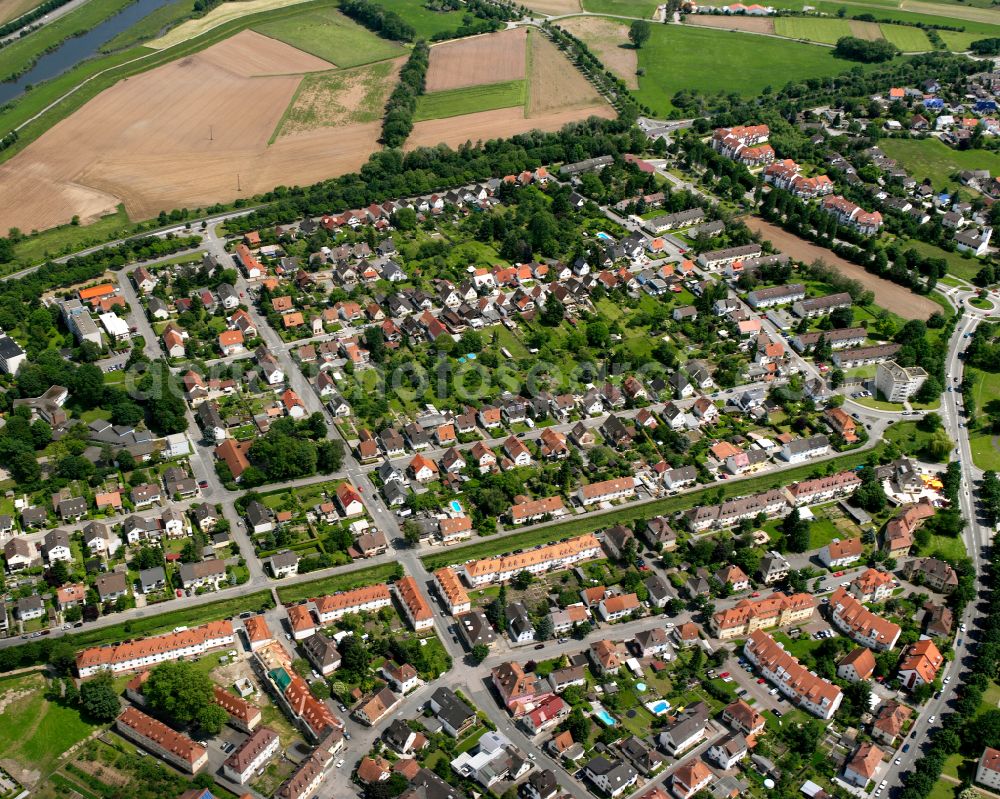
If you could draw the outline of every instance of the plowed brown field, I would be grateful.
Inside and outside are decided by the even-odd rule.
[[[617,20],[592,16],[580,16],[558,21],[558,25],[579,38],[594,52],[605,66],[619,76],[631,90],[639,88],[636,72],[638,67],[637,51],[628,43],[628,26]]]
[[[598,92],[566,58],[552,42],[535,30],[529,39],[531,67],[527,116],[533,118],[546,116],[574,109],[590,109],[604,104],[604,100]]]
[[[860,266],[848,261],[825,248],[817,246],[757,217],[749,216],[743,219],[751,230],[759,233],[779,250],[793,259],[808,264],[820,259],[832,266],[845,277],[855,280],[874,293],[876,304],[906,319],[926,319],[941,308],[933,300],[913,293],[903,286],[869,273]]]
[[[692,14],[685,17],[685,23],[697,26],[718,28],[728,30],[749,32],[753,33],[774,34],[775,30],[773,20],[759,17],[735,16],[700,14]]]
[[[331,128],[285,137],[269,148],[267,142],[301,81],[301,74],[281,74],[293,70],[329,69],[329,64],[277,41],[247,31],[203,52],[120,82],[102,93],[0,167],[0,228],[40,229],[67,222],[76,214],[85,223],[110,212],[122,201],[132,218],[147,218],[167,209],[200,207],[249,195],[281,185],[304,184],[357,169],[377,147],[379,123]]]
[[[524,27],[436,45],[431,48],[429,66],[426,78],[426,93],[474,86],[491,84],[523,79],[526,72],[526,45],[527,31]]]
[[[554,131],[571,122],[594,116],[613,119],[615,112],[608,104],[585,108],[559,111],[526,119],[522,108],[501,109],[436,120],[432,120],[416,123],[405,147],[410,150],[423,146],[433,146],[443,143],[456,148],[468,141],[475,142],[509,137],[532,130]]]

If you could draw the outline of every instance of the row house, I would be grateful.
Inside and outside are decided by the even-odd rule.
[[[841,585],[831,596],[829,604],[832,621],[841,631],[863,646],[879,651],[886,651],[892,648],[898,640],[901,633],[900,627],[870,611]]]
[[[821,203],[821,208],[826,212],[836,217],[839,223],[850,226],[863,235],[872,235],[877,234],[882,224],[882,215],[878,212],[867,212],[840,195],[825,196]]]
[[[754,243],[725,249],[705,252],[699,255],[697,261],[703,268],[715,270],[733,263],[751,258],[756,258],[762,255],[763,250],[759,244]]]
[[[734,607],[716,612],[711,618],[711,627],[716,637],[723,640],[745,636],[759,629],[767,629],[797,625],[805,623],[811,619],[815,606],[815,600],[812,595],[805,593],[787,595],[780,592],[775,592],[769,596],[758,599],[744,599],[737,603]]]
[[[388,586],[381,584],[377,584],[335,594],[322,596],[315,600],[316,613],[321,624],[326,625],[348,614],[366,612],[371,613],[391,605],[391,596]]]
[[[803,353],[807,352],[818,344],[821,338],[833,350],[839,350],[851,347],[860,347],[867,339],[868,332],[866,328],[860,327],[852,327],[816,332],[799,333],[789,338],[791,346],[797,351]]]
[[[514,525],[543,520],[547,518],[558,518],[564,516],[567,512],[561,496],[554,496],[535,500],[528,500],[512,505],[509,512],[510,519]]]
[[[843,696],[840,688],[810,672],[769,635],[760,629],[750,634],[743,648],[744,655],[759,670],[763,677],[774,684],[781,693],[807,711],[825,720],[829,720],[840,706]]]
[[[218,621],[181,631],[113,645],[89,648],[77,653],[75,661],[78,674],[84,680],[103,670],[109,670],[114,674],[118,674],[147,669],[155,664],[181,659],[196,658],[216,649],[232,646],[235,642],[234,630],[230,621]]]
[[[428,603],[419,590],[416,580],[408,575],[393,583],[393,590],[408,621],[414,629],[418,631],[427,629],[433,626],[433,613]]]
[[[796,302],[805,298],[805,285],[797,283],[793,283],[759,289],[749,292],[747,296],[747,302],[753,309],[758,310]]]
[[[786,489],[790,503],[796,506],[808,506],[825,502],[852,494],[861,485],[861,479],[855,471],[849,470],[824,477],[807,480],[796,483]]]
[[[586,534],[565,541],[547,545],[520,553],[494,558],[470,561],[455,567],[456,571],[469,586],[477,588],[494,583],[506,582],[522,571],[539,574],[552,569],[563,569],[581,562],[601,556],[601,546],[594,534]]]
[[[118,717],[115,722],[115,730],[128,739],[187,773],[193,774],[199,771],[208,761],[207,749],[187,736],[172,729],[166,725],[140,711],[133,706],[128,706]]]
[[[898,353],[901,348],[900,344],[892,343],[878,345],[846,348],[833,353],[831,359],[834,365],[842,369],[847,369],[861,366],[881,363],[890,359]]]
[[[800,318],[812,318],[825,315],[837,309],[851,307],[852,301],[851,295],[845,292],[841,292],[824,296],[801,300],[793,303],[792,312]]]
[[[767,491],[745,497],[736,498],[725,501],[722,505],[702,506],[691,509],[683,514],[689,521],[694,532],[699,532],[715,527],[721,528],[733,526],[744,519],[754,519],[759,513],[767,516],[784,515],[789,511],[790,507],[784,491],[780,489],[772,489]]]
[[[456,615],[471,611],[471,601],[465,589],[451,567],[445,567],[434,572],[434,581],[438,594],[446,604],[451,614]]]
[[[634,477],[623,477],[581,486],[577,493],[580,504],[585,507],[596,504],[624,499],[632,499],[635,495],[635,487],[636,481]]]

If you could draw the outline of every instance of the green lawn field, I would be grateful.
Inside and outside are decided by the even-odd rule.
[[[658,0],[583,0],[582,4],[586,12],[650,19],[659,4]]]
[[[971,42],[984,38],[982,34],[973,32],[942,31],[938,32],[950,50],[957,52],[967,50]]]
[[[523,105],[526,99],[526,80],[516,80],[506,82],[435,92],[418,97],[414,122],[433,119],[439,119],[479,112]]]
[[[4,681],[0,686],[0,695],[28,692],[27,694],[10,702],[3,711],[3,722],[0,726],[0,749],[5,757],[16,761],[24,767],[36,769],[44,774],[50,770],[58,757],[89,734],[95,728],[82,720],[78,711],[49,702],[43,696],[46,681],[38,672]]]
[[[786,17],[775,18],[775,31],[778,35],[796,39],[801,39],[823,43],[835,44],[839,38],[851,35],[850,23],[843,19],[829,19]]]
[[[914,24],[921,23],[932,25],[952,25],[965,28],[965,32],[997,35],[1000,30],[1000,23],[968,19],[961,17],[900,10],[897,0],[886,3],[867,0],[841,2],[837,0],[817,0],[809,4],[819,11],[831,15],[836,15],[841,8],[846,8],[848,18],[863,14],[870,14],[879,20],[891,20]],[[963,8],[957,8],[955,13],[963,13]]]
[[[960,252],[948,252],[934,245],[913,239],[905,242],[904,248],[913,249],[925,256],[935,258],[944,258],[947,263],[948,273],[971,282],[975,277],[982,265],[979,260],[973,257],[964,257]]]
[[[918,181],[929,177],[935,189],[955,189],[959,187],[958,183],[951,180],[950,174],[967,169],[989,169],[993,175],[1000,173],[1000,154],[979,150],[954,150],[936,139],[931,138],[922,140],[908,139],[884,139],[878,144],[889,157],[893,158]]]
[[[318,8],[307,10],[295,15],[255,25],[252,29],[261,34],[279,40],[327,61],[339,67],[353,67],[402,55],[406,52],[400,44],[379,37],[332,8]]]
[[[797,42],[713,29],[671,25],[653,27],[650,39],[639,52],[639,66],[646,71],[639,79],[640,88],[634,93],[637,99],[659,113],[667,113],[672,107],[670,100],[680,89],[687,89],[708,93],[735,92],[745,96],[758,96],[767,85],[779,90],[791,77],[800,80],[843,73],[860,65],[835,59],[830,48]]]
[[[970,435],[970,442],[975,465],[984,470],[1000,471],[1000,438],[988,431],[974,433]],[[976,409],[981,411],[988,403],[1000,401],[1000,372],[986,372],[967,366],[966,374],[975,379],[975,387],[972,391]]]
[[[439,12],[428,9],[424,6],[424,0],[393,0],[385,6],[397,13],[415,29],[417,38],[429,39],[437,33],[454,31],[462,24],[463,12],[459,11]]]
[[[880,25],[883,37],[905,52],[925,51],[933,48],[924,31],[914,27],[895,25],[884,25]]]

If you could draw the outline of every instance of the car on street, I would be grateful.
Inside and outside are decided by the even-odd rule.
[[[966,625],[963,621],[963,623],[961,623],[959,628],[961,632],[965,632],[966,630]]]
[[[540,643],[535,645],[534,649],[536,650],[540,650],[544,649],[544,644]]]
[[[931,725],[935,724],[936,720],[936,715],[932,715],[928,720],[928,724]]]
[[[728,671],[720,674],[719,673],[719,677],[724,679],[725,678],[730,676],[730,674]]]
[[[208,481],[206,480],[201,480],[198,482],[198,486],[203,489],[208,487],[209,485]]]
[[[345,763],[345,761],[342,757],[342,759],[338,760],[335,767],[339,769],[342,768]]]
[[[905,753],[909,751],[910,745],[909,743],[905,743],[902,748],[902,752]]]
[[[894,765],[898,765],[897,766],[901,764],[901,759],[902,758],[898,757],[894,760]]]

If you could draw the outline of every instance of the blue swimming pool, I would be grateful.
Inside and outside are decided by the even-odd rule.
[[[635,685],[635,690],[641,693],[646,691],[647,687],[645,683],[641,682],[637,682]]]
[[[654,702],[647,703],[646,706],[653,714],[658,716],[666,713],[670,709],[671,705],[668,701],[661,699]]]
[[[596,234],[597,237],[607,241],[614,241],[613,237],[603,231]]]
[[[607,710],[602,707],[595,709],[594,714],[606,727],[612,727],[616,726],[616,720]]]
[[[462,514],[463,510],[461,504],[456,500],[452,500],[450,503],[450,507],[452,511],[456,514]]]

